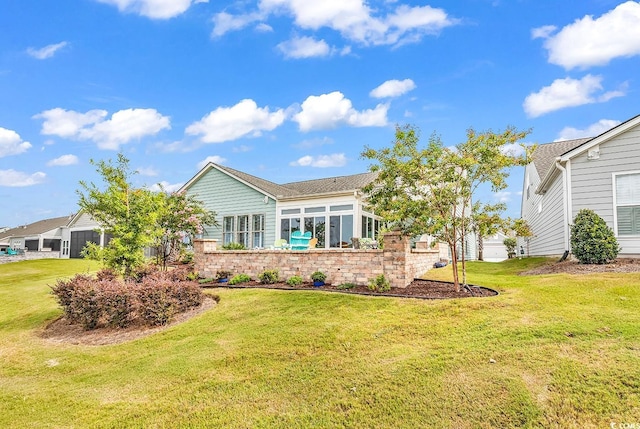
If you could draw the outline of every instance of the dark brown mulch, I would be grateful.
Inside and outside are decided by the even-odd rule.
[[[349,289],[338,289],[339,285],[327,284],[320,287],[314,287],[312,283],[308,282],[294,287],[290,286],[285,283],[265,284],[255,281],[245,283],[238,285],[229,285],[226,283],[213,283],[203,284],[202,287],[247,288],[259,288],[289,290],[313,290],[357,294],[375,296],[383,296],[428,299],[442,299],[496,296],[498,292],[488,288],[470,285],[466,288],[461,287],[460,291],[456,291],[454,284],[450,282],[438,281],[419,279],[414,279],[410,285],[405,288],[392,288],[390,291],[382,293],[370,291],[365,285],[358,285]]]
[[[632,258],[619,258],[607,264],[582,264],[575,260],[568,260],[561,262],[550,262],[527,271],[521,272],[520,275],[531,275],[554,274],[558,273],[577,274],[606,273],[627,273],[640,272],[640,259]]]

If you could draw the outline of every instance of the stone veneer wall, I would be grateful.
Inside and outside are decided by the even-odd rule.
[[[319,270],[327,274],[327,282],[335,284],[348,283],[367,284],[370,279],[382,273],[390,280],[392,287],[406,287],[416,277],[429,270],[439,258],[439,249],[411,249],[408,240],[397,232],[391,232],[384,235],[384,250],[326,249],[312,249],[304,251],[278,250],[252,250],[232,251],[216,250],[216,241],[208,239],[194,239],[194,258],[195,268],[203,277],[215,277],[217,270],[228,270],[234,274],[244,273],[256,279],[258,274],[268,269],[278,269],[281,278],[286,279],[294,275],[298,275],[309,281],[312,272]]]

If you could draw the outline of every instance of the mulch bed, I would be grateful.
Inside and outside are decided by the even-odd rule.
[[[498,295],[497,291],[484,287],[469,285],[468,288],[462,288],[457,292],[452,282],[437,281],[420,279],[414,279],[410,285],[405,288],[392,288],[390,291],[382,293],[370,291],[367,286],[359,285],[349,289],[338,289],[338,285],[326,284],[320,287],[314,287],[312,282],[305,283],[294,287],[290,286],[285,283],[265,284],[255,281],[245,283],[237,285],[229,285],[226,283],[206,283],[201,286],[208,288],[226,288],[233,289],[254,288],[288,290],[314,290],[328,292],[333,292],[377,296],[429,299],[443,299],[477,297],[486,297]]]
[[[619,258],[607,264],[582,264],[575,260],[567,260],[560,262],[553,261],[530,270],[521,272],[520,275],[532,275],[555,274],[562,273],[584,275],[582,274],[601,273],[629,273],[640,272],[640,259],[636,258]]]

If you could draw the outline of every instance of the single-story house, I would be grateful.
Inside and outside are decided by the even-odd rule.
[[[6,250],[8,248],[32,251],[50,251],[59,252],[61,248],[62,231],[69,221],[69,216],[60,217],[41,220],[33,223],[5,230],[0,235],[1,250]]]
[[[60,258],[82,258],[81,253],[86,244],[90,242],[98,244],[102,247],[106,245],[111,238],[90,215],[82,210],[80,210],[70,219],[66,226],[62,231],[62,241],[63,247]]]
[[[216,239],[223,245],[234,242],[243,244],[247,248],[270,248],[279,239],[289,242],[294,231],[310,231],[317,240],[316,248],[348,248],[353,246],[352,238],[375,238],[380,227],[380,220],[366,205],[365,196],[361,189],[375,178],[375,173],[367,173],[279,184],[215,163],[209,163],[180,189],[202,201],[206,208],[215,212],[219,227],[206,227],[203,237]]]
[[[539,145],[532,155],[532,161],[525,168],[521,210],[521,215],[531,228],[534,235],[523,244],[529,256],[558,256],[570,253],[570,226],[579,210],[590,209],[597,213],[612,228],[621,247],[620,257],[640,257],[640,114],[595,137],[557,142]]]

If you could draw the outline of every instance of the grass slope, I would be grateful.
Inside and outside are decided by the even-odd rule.
[[[497,297],[436,301],[354,296],[330,293],[253,290],[215,290],[222,297],[219,306],[185,323],[140,340],[112,346],[84,346],[50,343],[38,337],[38,330],[61,313],[49,291],[56,278],[91,269],[86,261],[33,261],[0,265],[0,427],[136,427],[323,428],[327,427],[378,428],[609,427],[610,423],[640,423],[640,274],[517,276],[518,271],[545,261],[527,258],[500,263],[469,263],[469,283],[493,287],[502,293]],[[428,277],[451,278],[446,268],[430,271]]]

